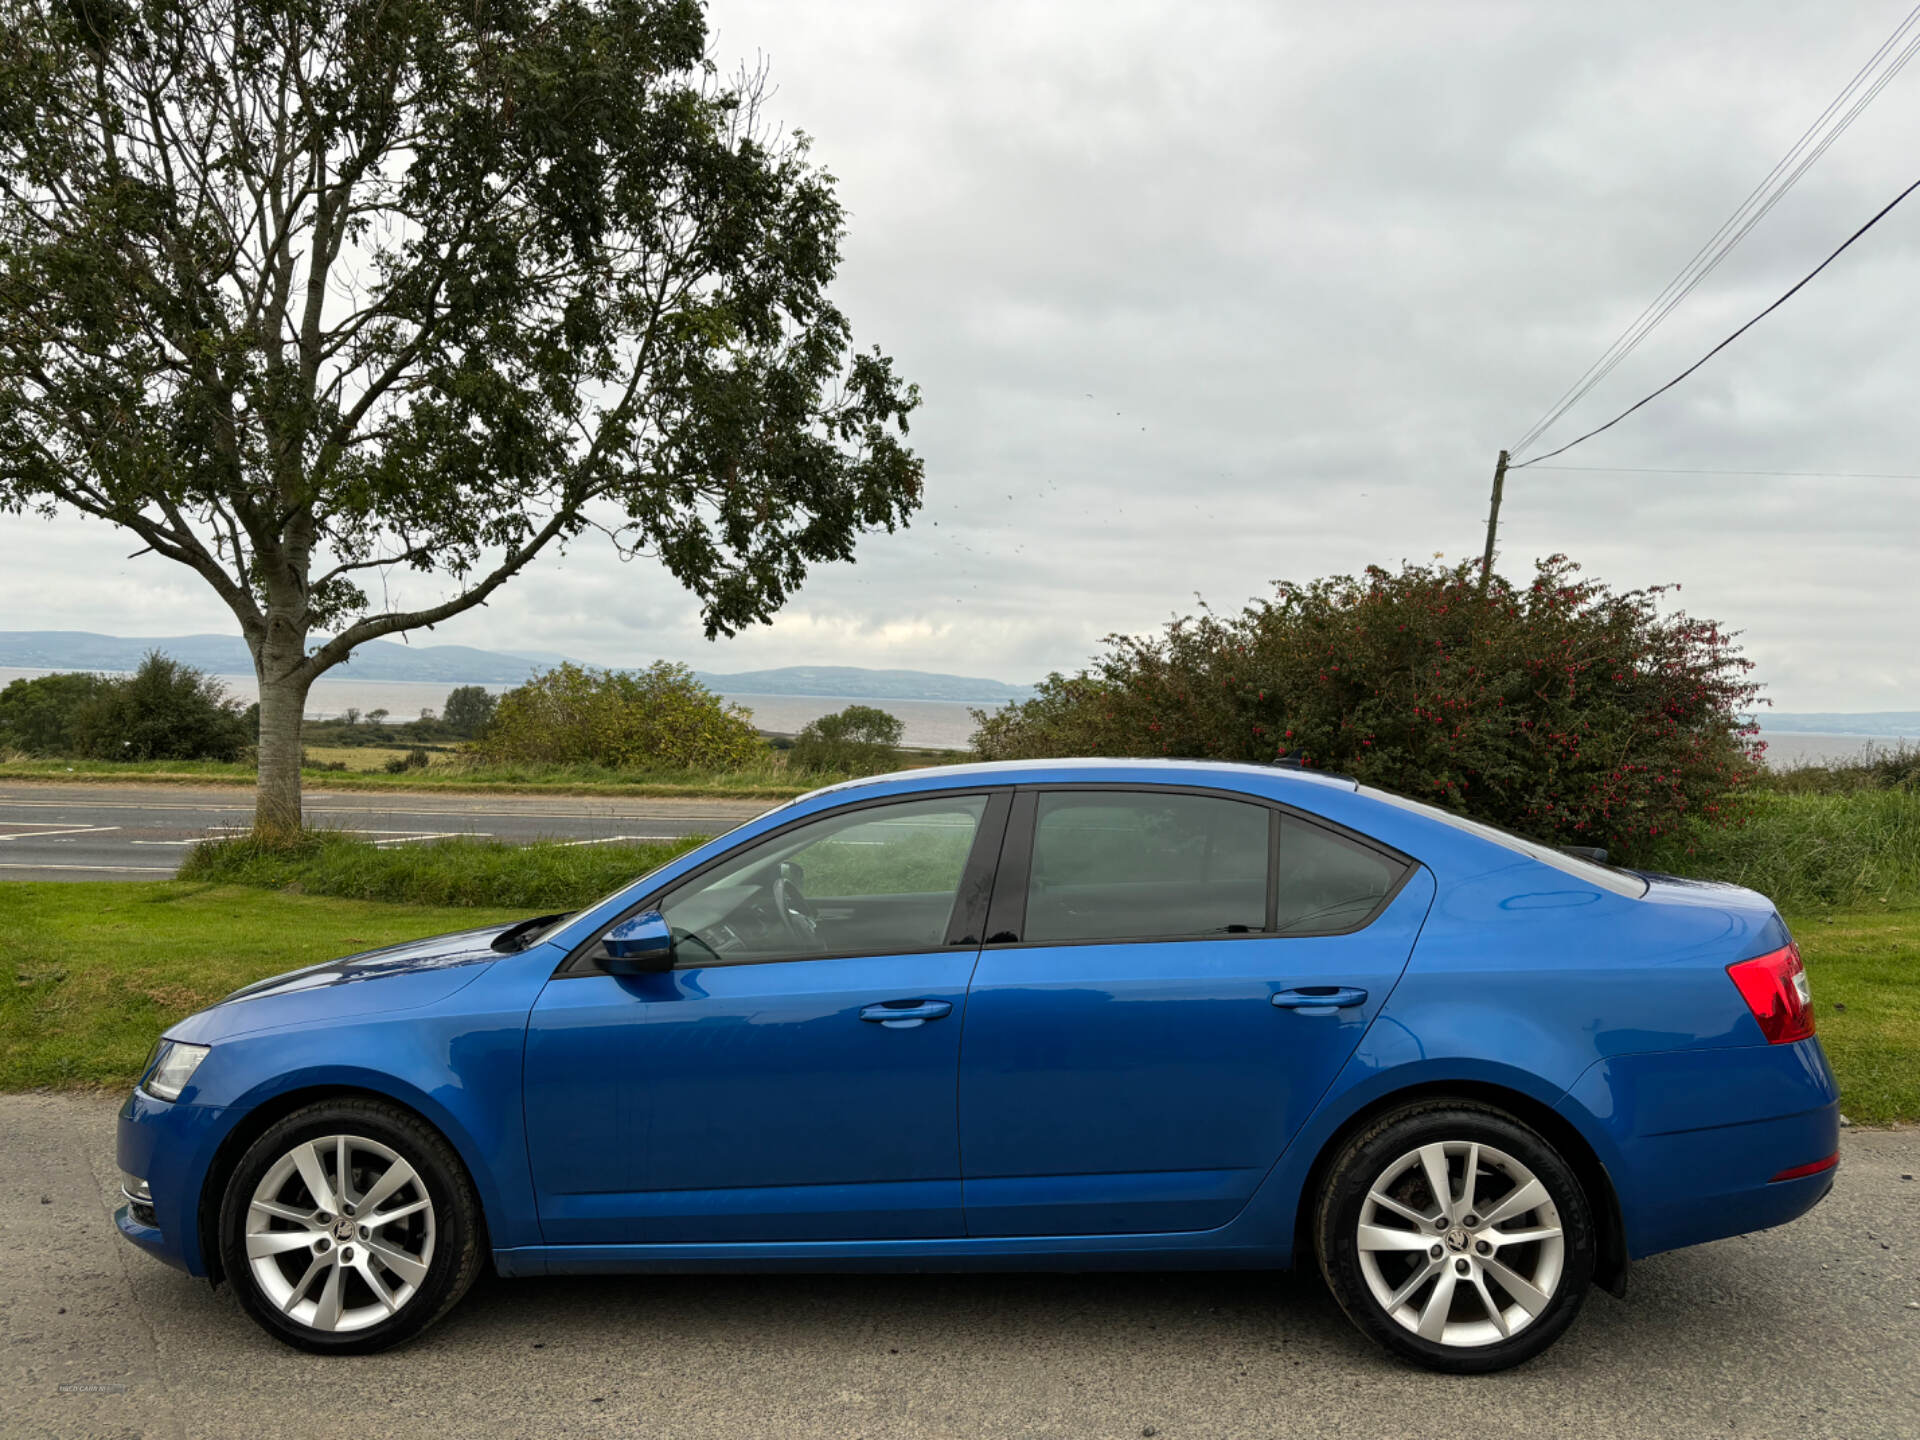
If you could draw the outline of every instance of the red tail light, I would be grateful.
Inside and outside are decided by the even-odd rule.
[[[1729,966],[1727,970],[1770,1044],[1788,1043],[1808,1038],[1816,1032],[1809,983],[1797,946],[1790,944],[1783,949]]]

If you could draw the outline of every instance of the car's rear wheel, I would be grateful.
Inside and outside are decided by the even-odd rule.
[[[1570,1166],[1546,1139],[1508,1113],[1473,1100],[1420,1102],[1382,1116],[1347,1142],[1330,1168],[1319,1199],[1315,1231],[1322,1272],[1344,1312],[1363,1331],[1393,1351],[1426,1367],[1457,1373],[1487,1373],[1523,1363],[1552,1344],[1576,1316],[1594,1271],[1595,1241],[1588,1198]]]
[[[418,1116],[398,1106],[369,1099],[347,1098],[306,1106],[275,1123],[249,1147],[229,1177],[221,1206],[220,1232],[224,1269],[245,1309],[270,1333],[292,1346],[320,1353],[369,1353],[397,1345],[426,1329],[463,1295],[482,1267],[482,1223],[471,1185],[452,1147]]]

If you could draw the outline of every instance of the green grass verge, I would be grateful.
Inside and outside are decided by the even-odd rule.
[[[296,845],[267,845],[245,836],[193,846],[179,872],[180,880],[210,884],[243,885],[366,901],[425,906],[513,907],[523,914],[575,909],[641,876],[701,842],[704,836],[655,844],[583,845],[549,841],[516,846],[493,840],[457,839],[385,848],[339,832],[314,831]]]
[[[1813,991],[1818,1034],[1842,1086],[1842,1111],[1862,1125],[1920,1122],[1920,910],[1874,908],[1805,913],[1789,912],[1786,917],[1806,962]]]
[[[0,1088],[127,1086],[162,1028],[250,981],[335,957],[405,940],[517,918],[522,913],[503,909],[410,907],[179,882],[0,884]]]

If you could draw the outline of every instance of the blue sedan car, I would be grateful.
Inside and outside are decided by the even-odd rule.
[[[1314,1262],[1358,1328],[1410,1361],[1452,1372],[1494,1371],[1532,1357],[1568,1328],[1592,1283],[1622,1294],[1631,1259],[1791,1221],[1824,1197],[1837,1165],[1838,1091],[1814,1030],[1805,971],[1780,915],[1757,893],[1614,869],[1343,778],[1294,769],[1184,762],[1071,761],[944,768],[842,784],[776,809],[582,910],[378,951],[251,985],[168,1030],[120,1116],[121,1232],[161,1260],[222,1281],[275,1337],[316,1353],[374,1352],[417,1334],[452,1306],[486,1265],[504,1276],[712,1270],[1275,1268]]]

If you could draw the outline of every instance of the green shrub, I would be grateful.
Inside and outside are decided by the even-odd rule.
[[[362,838],[331,831],[307,831],[293,844],[277,844],[247,835],[207,842],[191,848],[179,873],[180,880],[293,890],[301,893],[419,905],[512,908],[532,913],[576,909],[647,873],[702,841],[702,836],[656,844],[587,846],[546,842],[517,846],[494,840],[453,839],[383,848]]]
[[[236,761],[252,744],[242,706],[228,696],[217,679],[153,650],[132,676],[112,681],[78,712],[74,721],[78,755],[92,758],[135,761],[160,759]]]
[[[1406,567],[1280,587],[1277,596],[1226,618],[1209,611],[1174,621],[1158,636],[1109,638],[1107,653],[1079,676],[1050,676],[1035,699],[977,719],[974,748],[984,759],[1077,755],[1176,756],[1267,762],[1283,754],[1552,841],[1605,845],[1626,854],[1693,819],[1719,819],[1755,773],[1754,726],[1742,721],[1756,692],[1732,636],[1713,622],[1659,612],[1664,588],[1615,593],[1558,555],[1542,562],[1525,588],[1496,577],[1481,596],[1475,564]]]
[[[404,755],[390,757],[384,764],[385,772],[391,774],[402,774],[409,771],[428,768],[431,758],[424,749],[415,747]]]
[[[0,749],[32,756],[67,757],[79,754],[75,718],[116,681],[97,674],[69,672],[13,681],[0,691]]]
[[[875,707],[855,704],[838,713],[817,718],[799,731],[788,750],[789,766],[800,771],[827,774],[866,775],[896,767],[904,725],[896,716]]]
[[[499,697],[493,718],[471,749],[485,763],[597,764],[620,770],[677,769],[727,770],[744,767],[763,757],[766,751],[743,708],[728,704],[699,684],[685,666],[660,661],[642,672],[604,671],[564,664]]]
[[[176,760],[237,761],[253,743],[247,715],[214,678],[155,651],[148,654],[134,675],[120,677],[66,673],[13,682],[0,695],[0,749],[34,755],[125,761]]]
[[[443,707],[442,722],[452,734],[461,738],[474,738],[483,732],[495,713],[497,705],[496,697],[481,685],[465,685],[450,690]]]

